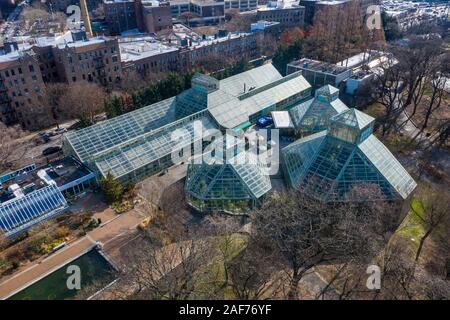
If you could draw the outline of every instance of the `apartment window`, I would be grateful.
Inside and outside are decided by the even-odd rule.
[[[34,71],[34,66],[33,65],[29,65],[29,71],[33,73]]]
[[[15,76],[15,72],[14,69],[11,69],[11,75],[14,76]]]
[[[18,69],[19,74],[22,74],[22,70],[20,66]]]
[[[21,78],[21,81],[24,86],[26,83],[26,82],[24,78]]]
[[[8,77],[9,77],[9,72],[7,69],[5,72],[5,76]]]
[[[72,76],[72,81],[75,82],[77,81],[75,80],[77,80],[75,76],[73,78]]]

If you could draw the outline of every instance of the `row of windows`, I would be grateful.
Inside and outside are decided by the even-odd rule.
[[[91,58],[98,57],[102,57],[104,53],[105,54],[108,54],[108,49],[105,48],[102,53],[102,50],[92,51],[91,51],[87,53],[82,53],[78,54],[78,59],[79,61],[84,60]],[[111,47],[110,50],[111,54],[113,54],[116,52],[116,48],[115,47]],[[69,63],[73,63],[73,59],[71,55],[68,56],[68,61]],[[112,59],[117,61],[117,56],[114,56]]]
[[[16,76],[16,70],[18,74],[23,74],[23,71],[21,67],[16,68],[18,69],[14,69],[5,70],[3,73],[6,78],[10,77],[11,76]],[[30,64],[28,67],[30,72],[33,73],[34,73],[35,70],[33,65]]]
[[[10,88],[19,87],[19,81],[16,79],[12,80],[9,80],[8,83]],[[35,84],[38,80],[36,75],[32,75],[32,77],[31,77],[34,83],[35,81]],[[26,79],[22,77],[20,79],[22,85],[26,85]]]
[[[19,91],[18,89],[16,93],[16,91],[12,91],[12,95],[13,97],[20,96],[18,97],[22,96],[22,90],[19,89]],[[37,86],[33,88],[34,92],[39,93],[41,92],[41,89]],[[24,89],[25,95],[27,95],[28,96],[30,91],[28,90],[30,89],[26,88]]]
[[[107,85],[106,84],[108,80],[111,84],[113,81],[113,80],[111,76],[110,77],[109,75],[107,80],[106,77],[103,79],[99,79],[95,78],[90,74],[88,74],[87,78],[86,76],[84,73],[82,76],[82,80],[86,80],[90,82],[99,82],[105,85]],[[77,77],[75,76],[72,77],[72,82],[77,82]],[[118,75],[116,75],[115,79],[116,81],[120,81],[120,76]]]

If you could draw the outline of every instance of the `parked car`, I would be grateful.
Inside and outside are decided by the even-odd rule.
[[[46,132],[40,132],[39,134],[34,137],[32,141],[33,141],[35,145],[37,145],[47,143],[50,141],[50,135]]]
[[[62,148],[58,146],[51,146],[53,147],[49,147],[43,150],[42,153],[43,156],[47,156],[55,153],[63,151],[62,150]]]
[[[54,130],[53,131],[54,134],[57,135],[62,134],[68,131],[66,130],[68,129],[61,127],[59,128],[58,128]]]

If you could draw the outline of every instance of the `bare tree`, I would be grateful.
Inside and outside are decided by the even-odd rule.
[[[225,21],[219,25],[220,27],[225,29],[231,32],[245,32],[250,30],[250,26],[252,22],[256,22],[256,15],[245,14],[241,14],[238,9],[227,10],[225,14]]]
[[[8,244],[8,240],[7,240],[3,231],[4,230],[0,230],[0,251],[1,251],[6,248],[7,244]]]
[[[192,239],[176,242],[160,247],[154,245],[149,241],[144,238],[136,242],[134,247],[127,252],[127,261],[131,262],[123,268],[125,271],[121,277],[125,285],[120,285],[128,292],[121,292],[126,296],[136,299],[170,299],[182,300],[197,297],[201,297],[205,294],[204,289],[198,287],[199,279],[203,278],[207,269],[208,264],[211,260],[212,252],[211,244],[205,239]]]
[[[51,111],[47,113],[47,116],[51,118],[59,128],[60,121],[68,117],[72,111],[65,109],[69,106],[65,101],[65,96],[69,89],[69,87],[66,83],[56,82],[47,84],[45,92],[48,105]]]
[[[441,40],[434,38],[427,39],[419,38],[412,38],[407,47],[397,46],[386,48],[390,53],[388,60],[383,63],[381,67],[381,72],[377,73],[375,87],[376,95],[379,97],[378,102],[385,107],[384,113],[381,119],[383,136],[387,135],[394,129],[400,130],[409,123],[415,124],[413,119],[418,111],[424,111],[419,108],[423,103],[425,93],[432,84],[441,65]],[[439,90],[434,90],[433,97],[429,100],[428,113],[428,120],[432,113],[440,108],[441,100]],[[419,134],[423,132],[423,130],[419,130]]]
[[[426,278],[423,282],[423,287],[424,295],[427,299],[432,300],[450,300],[450,285],[448,281],[435,276],[431,276]]]
[[[105,94],[102,88],[96,84],[85,82],[82,82],[71,85],[65,95],[62,96],[58,101],[58,106],[63,110],[68,113],[71,118],[77,118],[86,125],[94,124],[95,120],[95,116],[104,110]]]
[[[197,17],[197,15],[189,11],[185,12],[184,12],[180,15],[180,19],[182,19],[187,26],[190,27],[190,23],[191,19],[193,19]]]
[[[9,169],[12,165],[12,163],[21,159],[24,155],[26,151],[20,151],[18,147],[22,144],[20,138],[24,137],[24,132],[19,126],[15,126],[9,127],[4,124],[0,121],[0,133],[1,131],[0,140],[0,172]]]
[[[256,236],[251,236],[248,244],[241,254],[227,264],[226,269],[229,275],[230,280],[228,284],[237,299],[242,300],[256,300],[269,298],[273,298],[282,291],[282,280],[279,272],[282,268],[281,264],[273,262],[279,260],[273,256],[277,252],[273,250],[268,251],[263,242],[258,240]]]
[[[201,57],[197,60],[196,65],[204,72],[208,73],[220,70],[224,68],[227,64],[230,59],[221,55],[215,54],[211,54]]]
[[[305,44],[305,53],[312,58],[332,62],[337,62],[349,57],[351,55],[367,48],[369,39],[368,36],[364,37],[365,30],[361,24],[360,11],[356,1],[352,1],[343,6],[338,7],[332,6],[327,6],[321,9],[315,14],[313,26],[307,32],[308,35]]]
[[[276,195],[254,214],[254,231],[267,241],[285,257],[289,270],[290,286],[288,296],[291,300],[298,297],[298,284],[305,274],[314,267],[323,264],[333,262],[347,262],[351,260],[364,261],[373,257],[374,253],[379,249],[379,244],[385,241],[385,236],[381,236],[379,241],[373,237],[374,233],[382,233],[385,227],[378,227],[379,224],[384,223],[388,219],[378,217],[380,213],[372,202],[353,204],[326,204],[311,198],[302,193],[291,191],[285,194]],[[389,211],[389,215],[395,215],[396,211]]]

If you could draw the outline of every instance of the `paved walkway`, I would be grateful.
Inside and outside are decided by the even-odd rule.
[[[112,217],[113,218],[104,223],[99,227],[91,231],[85,236],[68,245],[64,248],[49,256],[41,260],[34,262],[31,266],[24,270],[12,275],[0,283],[0,299],[5,299],[10,296],[46,276],[66,264],[82,255],[93,248],[98,240],[103,244],[107,244],[127,233],[132,232],[144,217],[142,214],[135,210],[132,210],[126,213]],[[111,246],[106,245],[105,248],[106,254]]]

